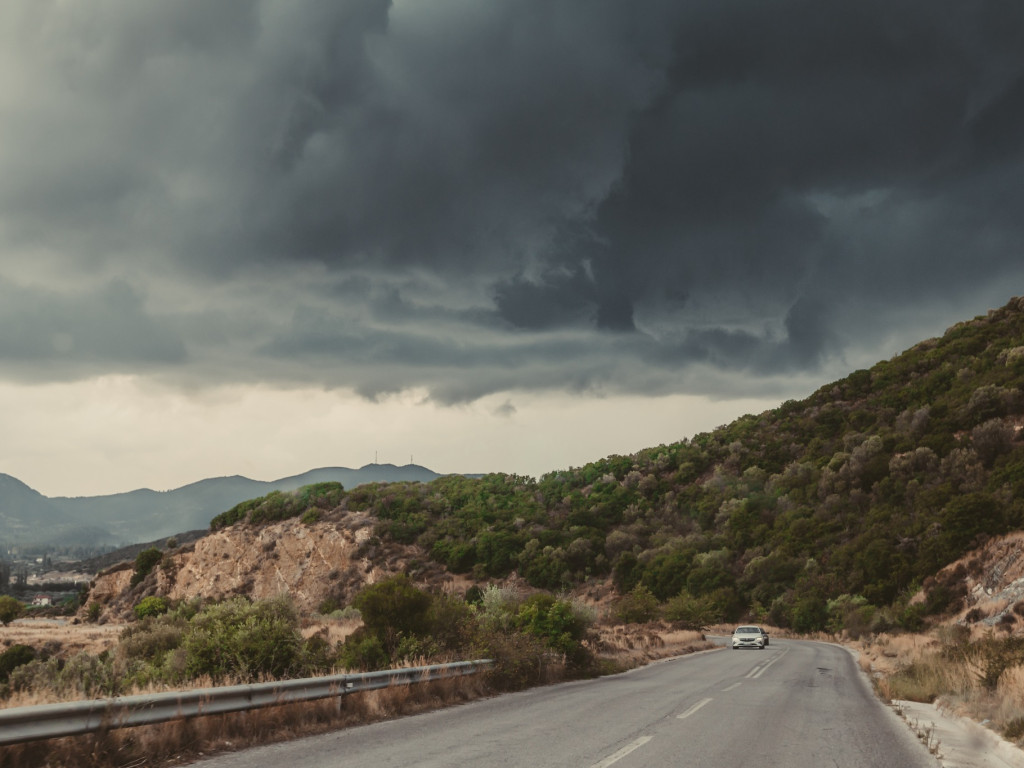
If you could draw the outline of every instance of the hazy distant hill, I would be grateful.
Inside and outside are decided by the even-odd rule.
[[[0,474],[0,538],[5,539],[23,538],[35,529],[44,527],[48,528],[68,522],[51,501],[15,478],[5,474]]]
[[[357,469],[330,467],[314,469],[302,474],[271,481],[260,481],[238,476],[205,479],[170,491],[136,490],[124,493],[91,497],[45,497],[12,476],[0,474],[0,544],[50,544],[91,546],[149,541],[189,530],[208,527],[211,518],[242,501],[267,494],[274,490],[284,491],[319,482],[336,481],[348,489],[365,483],[409,481],[429,482],[441,475],[419,465],[370,464]]]

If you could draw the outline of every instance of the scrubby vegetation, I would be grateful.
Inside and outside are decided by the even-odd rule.
[[[499,661],[492,675],[495,686],[505,689],[535,684],[563,674],[590,675],[594,659],[588,639],[595,615],[574,602],[542,594],[522,598],[515,590],[487,588],[476,606],[450,594],[431,594],[417,588],[404,574],[365,587],[350,606],[363,625],[342,642],[332,645],[321,633],[303,638],[301,618],[286,598],[258,602],[237,598],[203,605],[197,601],[170,606],[163,598],[146,597],[135,607],[138,621],[124,628],[114,651],[94,655],[82,652],[66,659],[24,646],[11,646],[0,658],[0,694],[20,691],[47,692],[53,700],[121,695],[141,686],[182,686],[202,681],[224,683],[311,676],[344,669],[365,671],[472,657],[493,657]]]
[[[291,492],[273,491],[265,496],[243,502],[214,518],[211,522],[211,529],[216,530],[244,520],[252,524],[267,523],[302,516],[304,522],[316,522],[319,511],[333,509],[341,502],[344,492],[342,484],[337,482],[324,482],[306,486]]]
[[[622,596],[631,595],[639,585],[681,620],[696,626],[747,616],[797,630],[920,628],[928,615],[954,608],[959,596],[937,584],[923,605],[908,606],[908,597],[942,567],[988,537],[1024,526],[1024,446],[1016,429],[1024,415],[1024,398],[1018,386],[1024,373],[1024,300],[1015,300],[1003,308],[951,328],[942,338],[926,341],[898,356],[824,387],[807,398],[682,441],[534,478],[496,473],[479,479],[452,475],[429,483],[374,484],[350,490],[316,485],[295,494],[275,494],[240,505],[212,521],[213,528],[238,522],[251,524],[333,508],[370,511],[379,520],[377,534],[392,541],[418,544],[451,570],[484,581],[517,572],[535,587],[556,591],[575,587],[592,578],[611,577]]]
[[[134,568],[130,583],[133,586],[139,583],[162,561],[163,554],[159,548],[151,547],[142,551],[136,556]]]

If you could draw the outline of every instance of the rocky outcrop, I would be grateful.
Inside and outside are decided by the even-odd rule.
[[[1006,630],[1015,631],[1020,629],[1024,600],[1024,532],[1014,532],[991,540],[941,570],[934,579],[949,584],[959,583],[964,597],[963,604],[955,618],[960,623],[992,625],[1001,624]]]
[[[209,534],[191,546],[166,553],[162,562],[139,585],[129,585],[133,570],[129,567],[98,575],[87,602],[104,605],[103,614],[110,618],[126,617],[141,598],[156,594],[178,601],[195,599],[216,600],[238,595],[261,600],[287,594],[302,613],[316,612],[326,600],[343,607],[364,586],[398,572],[407,571],[416,581],[436,588],[454,580],[439,566],[430,562],[422,548],[381,542],[373,535],[373,519],[361,512],[329,514],[325,520],[306,524],[295,518],[259,527],[239,524]]]

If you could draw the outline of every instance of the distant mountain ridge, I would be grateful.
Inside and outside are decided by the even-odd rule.
[[[338,467],[316,468],[301,474],[270,481],[255,480],[238,475],[205,479],[168,491],[141,489],[116,494],[88,497],[46,497],[12,476],[0,473],[0,547],[15,545],[66,545],[97,546],[111,544],[127,544],[158,539],[192,529],[207,528],[211,518],[243,501],[265,495],[275,490],[287,491],[318,482],[339,482],[347,489],[368,483],[412,481],[428,482],[442,475],[420,465],[369,464],[357,469]]]

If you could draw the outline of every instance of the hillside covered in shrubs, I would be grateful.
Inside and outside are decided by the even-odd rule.
[[[379,538],[420,545],[435,560],[482,583],[516,573],[538,589],[561,590],[610,577],[621,594],[648,594],[674,605],[677,617],[734,620],[747,615],[799,630],[815,630],[846,621],[916,629],[927,614],[947,610],[957,598],[956,590],[929,577],[988,537],[1024,527],[1024,444],[1018,434],[1024,418],[1024,299],[1015,299],[1002,308],[950,328],[942,337],[925,341],[897,356],[828,385],[806,398],[684,440],[534,478],[496,473],[477,479],[451,475],[428,483],[371,484],[347,492],[335,486],[314,489],[304,498],[274,494],[239,505],[211,521],[212,529],[303,515],[312,521],[340,510],[366,510],[376,517]],[[909,597],[926,583],[929,588],[925,603],[909,605]]]

